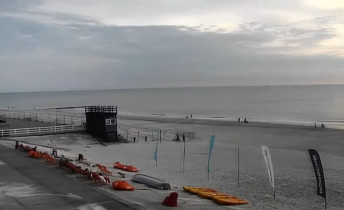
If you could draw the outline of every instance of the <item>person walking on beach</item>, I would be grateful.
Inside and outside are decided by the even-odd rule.
[[[176,142],[180,142],[179,134],[177,132],[176,137]]]
[[[182,137],[183,142],[185,142],[185,134],[183,134]]]

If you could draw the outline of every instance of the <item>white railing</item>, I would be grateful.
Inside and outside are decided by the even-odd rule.
[[[12,129],[0,130],[0,137],[20,136],[42,135],[47,134],[62,133],[84,131],[85,129],[84,125],[62,125],[60,126],[54,126],[42,127],[24,128]]]
[[[76,114],[68,113],[50,113],[34,112],[30,112],[15,110],[0,110],[0,116],[7,118],[26,120],[33,121],[37,121],[53,123],[60,124],[82,124],[86,121],[86,117],[85,114],[80,113]]]

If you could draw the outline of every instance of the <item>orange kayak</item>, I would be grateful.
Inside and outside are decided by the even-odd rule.
[[[123,165],[119,162],[115,162],[114,167],[115,168],[119,169],[123,169]]]
[[[140,171],[135,167],[130,165],[123,165],[119,162],[115,162],[114,167],[115,168],[130,172],[136,172]]]
[[[138,172],[138,169],[133,166],[127,166],[124,170],[131,172]]]
[[[112,181],[112,185],[115,190],[129,191],[133,191],[136,189],[127,182],[123,180],[118,180],[113,182]]]
[[[41,158],[41,154],[39,152],[33,151],[29,151],[29,156],[33,158]]]

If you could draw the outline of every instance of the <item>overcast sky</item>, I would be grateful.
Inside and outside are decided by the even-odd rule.
[[[296,84],[344,84],[344,0],[186,0],[55,0],[0,0],[0,92],[27,91],[39,91],[132,88],[203,86],[261,85]]]

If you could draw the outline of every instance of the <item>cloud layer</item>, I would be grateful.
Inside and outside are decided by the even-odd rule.
[[[0,79],[0,92],[22,91],[63,90],[190,86],[248,85],[344,83],[344,38],[343,9],[342,5],[332,8],[301,1],[280,2],[276,1],[219,1],[189,1],[185,2],[169,1],[101,1],[81,0],[57,1],[33,1],[28,4],[24,1],[10,1],[0,0],[0,67],[2,75]]]

